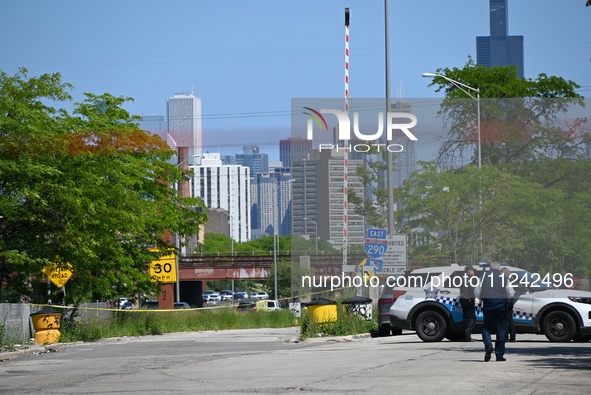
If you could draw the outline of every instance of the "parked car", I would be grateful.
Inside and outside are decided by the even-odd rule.
[[[419,281],[408,281],[403,287],[394,287],[393,292],[397,292],[398,297],[394,300],[389,312],[392,327],[414,330],[423,341],[439,341],[446,337],[451,340],[463,339],[462,309],[459,303],[459,290],[464,274],[464,268],[455,264],[447,267],[422,268],[414,270],[406,277],[410,279],[414,274]],[[540,281],[541,276],[516,267],[506,266],[512,274],[511,283],[516,292],[513,317],[517,333],[543,333],[552,342],[567,342],[572,340],[583,341],[591,341],[591,292],[568,289],[558,289]],[[477,323],[475,329],[480,329],[482,325],[482,302],[478,301],[476,312]],[[480,278],[491,270],[487,264],[476,269],[476,275]]]
[[[241,303],[240,301],[237,307],[237,311],[241,312],[248,311],[256,311],[257,309],[256,302],[252,301],[242,301]]]
[[[233,292],[229,290],[224,290],[219,293],[222,301],[228,300],[232,300],[233,298]]]
[[[132,302],[127,298],[119,298],[116,303],[118,308],[121,309],[131,309],[133,306]]]
[[[267,311],[271,312],[272,311],[281,310],[282,308],[279,301],[275,300],[261,300],[256,302],[257,310]]]
[[[148,300],[144,302],[144,307],[150,309],[158,309],[159,304],[158,300]],[[191,307],[185,302],[174,302],[174,309],[188,309]]]
[[[207,301],[209,301],[210,295],[214,293],[214,291],[207,291],[203,292],[202,296],[202,300],[206,302]]]
[[[384,285],[381,295],[378,300],[378,330],[380,336],[399,335],[402,333],[402,329],[398,327],[393,327],[390,320],[390,309],[395,300],[401,295],[401,291],[395,291],[393,287],[388,285]]]
[[[222,299],[219,293],[215,292],[214,292],[210,294],[209,297],[208,301],[210,302],[217,301],[221,301]]]
[[[267,292],[256,292],[251,294],[251,298],[256,299],[268,299],[269,296]]]
[[[247,299],[250,297],[246,291],[236,291],[233,296],[234,300]]]

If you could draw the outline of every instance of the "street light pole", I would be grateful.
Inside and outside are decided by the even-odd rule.
[[[423,73],[421,76],[431,78],[440,77],[448,81],[454,85],[477,102],[477,145],[478,165],[478,169],[481,169],[482,156],[481,155],[481,126],[480,103],[480,89],[469,86],[458,81],[452,79],[444,75],[433,73]],[[476,97],[468,91],[470,90],[476,93]]]
[[[273,250],[274,256],[273,254],[274,270],[274,300],[278,300],[278,294],[277,287],[278,283],[277,278],[278,278],[277,273],[277,218],[278,217],[277,210],[278,201],[277,196],[277,191],[281,186],[281,181],[279,181],[279,184],[273,188]]]
[[[318,226],[317,222],[307,217],[305,217],[302,219],[312,222],[315,226],[315,248],[317,254],[318,252]]]
[[[386,174],[387,180],[386,184],[387,190],[387,211],[388,233],[389,235],[395,233],[394,211],[393,174],[394,171],[393,166],[393,156],[391,151],[387,149],[386,157],[387,163]],[[390,65],[389,42],[389,26],[388,19],[389,21],[388,0],[384,0],[384,13],[385,21],[384,19],[385,33],[385,74],[386,96],[386,115],[391,111],[390,94]],[[388,142],[386,137],[386,139],[386,145]]]
[[[233,221],[232,216],[230,213],[229,209],[226,211],[222,209],[224,211],[218,211],[224,214],[228,217],[229,230],[228,235],[231,239],[231,252],[232,258],[234,255],[234,250],[233,225]]]

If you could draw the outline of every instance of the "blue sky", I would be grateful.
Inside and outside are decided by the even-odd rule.
[[[81,101],[83,92],[102,93],[133,97],[135,101],[126,107],[131,113],[166,114],[166,98],[178,92],[192,92],[202,99],[204,144],[235,143],[234,152],[241,152],[243,144],[259,143],[262,151],[272,154],[279,139],[289,136],[291,97],[342,97],[344,88],[344,8],[351,9],[350,93],[352,97],[385,97],[384,56],[384,2],[380,0],[299,0],[208,1],[202,0],[105,0],[98,2],[71,0],[3,0],[0,5],[0,69],[13,75],[20,66],[28,68],[33,75],[60,71],[64,81],[74,84],[74,98]],[[488,0],[449,0],[389,1],[391,75],[391,96],[410,98],[439,97],[420,74],[442,67],[462,67],[470,55],[475,58],[475,37],[489,34]],[[585,0],[509,0],[509,34],[525,36],[525,77],[534,79],[540,72],[571,79],[584,87],[580,94],[591,95],[591,7],[584,7]]]

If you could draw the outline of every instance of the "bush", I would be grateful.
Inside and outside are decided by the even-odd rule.
[[[318,323],[313,320],[305,309],[302,314],[300,336],[300,341],[311,337],[334,336],[342,336],[373,332],[378,330],[377,322],[369,321],[359,315],[350,313],[343,305],[337,303],[337,318],[334,322]]]

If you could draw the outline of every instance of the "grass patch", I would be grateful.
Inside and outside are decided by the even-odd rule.
[[[121,311],[113,312],[108,320],[96,317],[84,321],[74,320],[62,321],[60,342],[89,341],[112,337],[154,335],[166,333],[234,329],[271,328],[278,328],[295,326],[297,321],[289,310],[281,310],[270,312],[259,311],[243,312],[227,309],[218,309],[214,310],[187,310],[165,311],[161,312],[157,310],[141,311]]]
[[[344,307],[340,304],[336,304],[337,314],[337,319],[333,322],[317,323],[309,314],[305,308],[302,313],[301,323],[300,340],[312,337],[335,336],[343,336],[374,332],[378,330],[378,326],[376,322],[367,320],[363,317],[359,315],[351,313]]]

